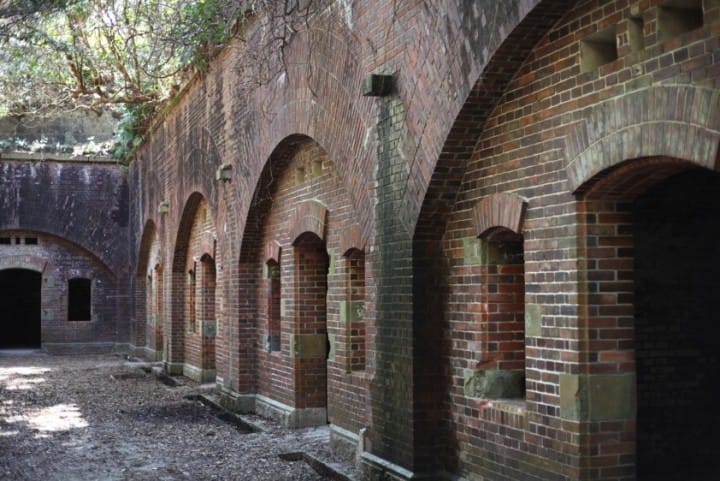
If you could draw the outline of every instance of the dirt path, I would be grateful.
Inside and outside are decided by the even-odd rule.
[[[319,474],[303,461],[292,462],[280,459],[279,454],[310,449],[321,455],[332,457],[327,449],[328,428],[290,431],[275,427],[266,433],[246,433],[218,419],[215,412],[198,402],[184,398],[197,393],[198,386],[188,381],[182,387],[168,387],[121,356],[85,356],[81,357],[49,356],[38,352],[21,354],[0,351],[0,479],[7,481],[119,481],[230,480],[317,481],[330,479]]]

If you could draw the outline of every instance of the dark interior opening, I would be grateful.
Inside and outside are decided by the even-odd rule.
[[[2,335],[0,335],[0,348],[39,348],[41,344],[41,277],[40,273],[24,269],[7,269],[0,271],[0,321],[2,325]]]
[[[720,292],[720,278],[717,274],[720,258],[717,242],[720,227],[720,176],[706,171],[695,171],[675,176],[656,186],[637,199],[633,206],[635,247],[635,309],[638,412],[637,417],[637,477],[638,481],[699,480],[720,479],[720,466],[717,462],[716,434],[720,428],[720,416],[716,406],[717,385],[720,380],[720,352],[716,344],[720,326],[713,302]]]
[[[69,279],[68,288],[68,320],[73,321],[87,321],[91,320],[91,280],[83,278]]]

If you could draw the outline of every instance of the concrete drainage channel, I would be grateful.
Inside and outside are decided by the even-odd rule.
[[[259,433],[266,432],[265,428],[248,420],[237,414],[227,410],[210,397],[203,394],[190,394],[183,397],[184,399],[201,403],[213,411],[216,417],[222,421],[234,426],[239,431],[245,433]],[[278,457],[284,461],[293,462],[301,461],[306,463],[315,471],[319,474],[335,481],[355,481],[354,479],[339,471],[320,459],[306,452],[279,453]],[[153,373],[159,381],[168,386],[173,387],[178,387],[184,385],[178,377],[168,375],[158,368],[154,368],[143,365],[140,369],[148,373]]]
[[[265,432],[264,429],[244,419],[240,416],[234,413],[228,411],[208,397],[202,394],[192,394],[184,396],[184,399],[192,401],[196,401],[201,403],[212,410],[217,418],[225,422],[246,433],[255,432]]]
[[[339,472],[321,460],[305,452],[291,452],[289,453],[283,453],[279,455],[280,459],[291,462],[304,461],[310,466],[319,474],[337,481],[353,481],[352,479],[344,474]]]

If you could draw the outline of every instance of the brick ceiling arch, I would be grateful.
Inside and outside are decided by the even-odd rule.
[[[241,262],[250,262],[256,255],[261,243],[263,224],[272,207],[272,201],[277,185],[276,180],[287,167],[296,152],[302,147],[313,141],[309,136],[298,134],[288,136],[277,144],[267,160],[263,168],[255,187],[244,228],[241,244],[240,256]]]
[[[190,234],[194,221],[201,204],[205,203],[213,220],[213,226],[215,217],[205,197],[200,192],[193,192],[189,197],[185,204],[178,228],[173,257],[173,272],[182,272],[185,268],[185,264],[189,248]]]
[[[415,239],[437,239],[444,233],[447,220],[452,209],[464,175],[467,164],[471,157],[484,125],[509,84],[535,46],[574,4],[573,0],[544,0],[537,5],[517,26],[505,39],[492,56],[468,95],[447,136],[425,195],[415,230]]]
[[[361,95],[361,83],[365,73],[362,64],[363,55],[354,33],[335,15],[325,15],[315,19],[308,29],[296,32],[286,50],[285,57],[296,59],[287,65],[287,71],[271,82],[257,90],[257,96],[263,99],[261,113],[269,122],[252,123],[250,118],[245,126],[238,125],[238,138],[246,142],[240,148],[246,158],[247,166],[238,166],[238,170],[248,174],[241,177],[242,188],[254,192],[266,173],[266,159],[278,156],[277,148],[304,137],[312,139],[322,146],[334,165],[365,234],[369,238],[373,219],[372,200],[372,175],[375,158],[373,149],[365,148],[369,129],[376,123],[375,100]],[[256,129],[253,136],[246,136],[245,129]],[[248,220],[252,215],[253,206],[248,205]]]

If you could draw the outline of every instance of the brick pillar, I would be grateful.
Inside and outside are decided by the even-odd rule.
[[[168,335],[165,336],[165,346],[164,353],[165,367],[167,371],[173,374],[178,374],[182,373],[182,365],[185,359],[184,353],[185,341],[185,324],[186,320],[185,313],[185,287],[187,274],[183,271],[179,271],[173,270],[171,279],[169,300],[170,314],[165,321],[165,331]]]
[[[627,204],[612,201],[588,200],[580,203],[578,216],[581,239],[580,259],[584,259],[579,270],[583,283],[581,314],[584,318],[582,340],[580,374],[563,374],[560,379],[561,418],[579,422],[584,466],[588,479],[610,481],[635,481],[635,394],[636,388],[634,350],[634,304],[632,217]]]

